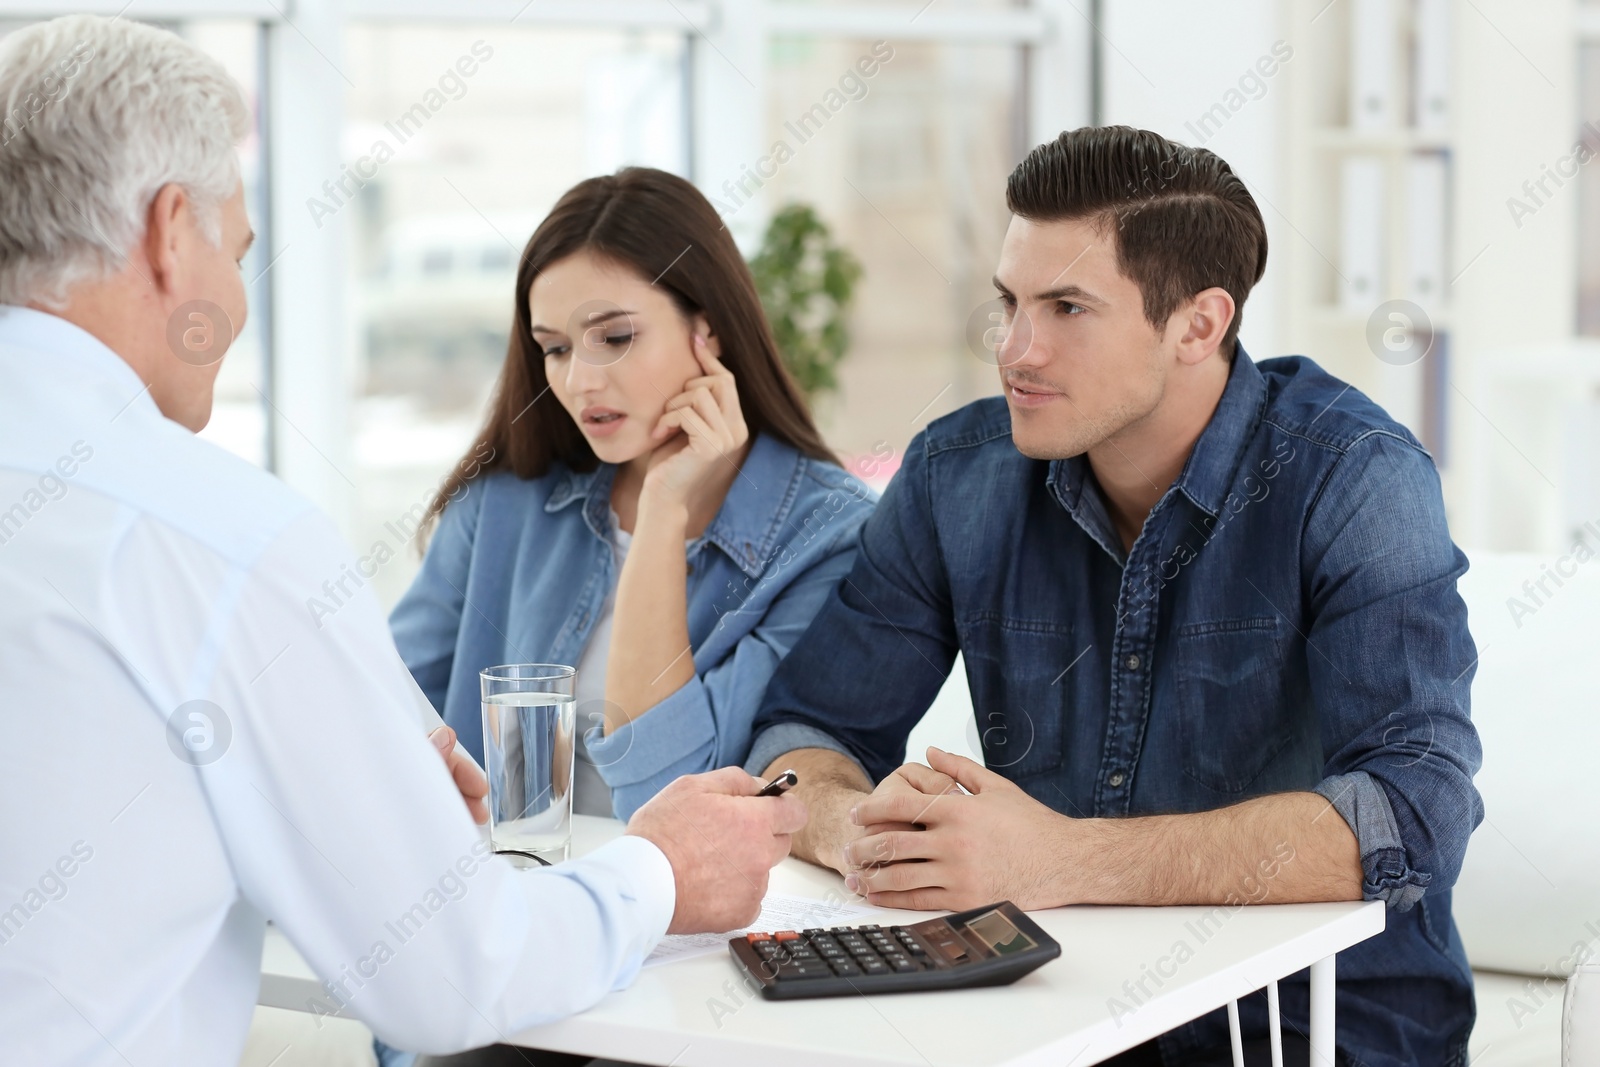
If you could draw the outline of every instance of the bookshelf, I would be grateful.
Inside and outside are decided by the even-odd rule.
[[[1453,162],[1450,97],[1451,7],[1440,0],[1343,0],[1325,6],[1286,0],[1283,17],[1295,52],[1284,115],[1288,173],[1290,238],[1275,250],[1287,264],[1286,328],[1294,351],[1304,352],[1378,401],[1422,440],[1443,468],[1451,461],[1449,370],[1451,355],[1451,197]]]

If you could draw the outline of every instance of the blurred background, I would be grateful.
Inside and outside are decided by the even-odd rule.
[[[1128,122],[1221,153],[1250,185],[1272,241],[1266,278],[1247,303],[1241,340],[1254,358],[1304,352],[1372,395],[1417,432],[1440,463],[1456,540],[1469,547],[1561,554],[1600,512],[1600,240],[1600,66],[1600,3],[1493,0],[876,0],[298,0],[119,1],[71,5],[168,25],[219,58],[244,86],[257,120],[242,157],[258,243],[246,265],[253,314],[224,366],[210,438],[282,476],[334,514],[360,553],[383,541],[395,555],[372,581],[386,605],[406,587],[418,560],[400,545],[445,472],[467,449],[504,351],[517,254],[537,221],[576,180],[639,162],[687,175],[716,203],[785,322],[827,437],[846,462],[881,485],[908,440],[930,420],[998,388],[981,342],[991,277],[1005,225],[1004,178],[1031,146],[1078,124]],[[0,29],[58,12],[57,5],[0,2]]]
[[[416,571],[415,522],[472,438],[505,350],[517,257],[532,228],[571,184],[634,163],[682,173],[710,197],[753,266],[781,342],[842,462],[881,487],[912,436],[930,421],[999,388],[985,341],[1008,173],[1032,146],[1083,124],[1130,123],[1221,154],[1249,186],[1268,225],[1267,276],[1245,305],[1241,342],[1253,358],[1305,353],[1376,399],[1426,443],[1440,468],[1453,534],[1474,562],[1462,584],[1480,654],[1473,708],[1487,757],[1477,781],[1490,809],[1456,890],[1455,912],[1479,973],[1474,1062],[1503,1067],[1557,1063],[1562,973],[1596,929],[1595,792],[1571,784],[1593,780],[1593,634],[1600,615],[1600,567],[1584,567],[1600,544],[1600,162],[1600,0],[404,0],[0,0],[0,34],[67,10],[88,10],[165,25],[220,59],[244,87],[256,120],[241,157],[257,242],[245,264],[252,314],[223,366],[209,439],[276,473],[333,515],[358,553],[385,559],[370,580],[387,608]],[[920,730],[957,751],[973,725],[959,670]],[[254,1038],[248,1064],[317,1064],[309,1021],[293,1040]],[[369,1063],[363,1030],[349,1022],[354,1059]]]

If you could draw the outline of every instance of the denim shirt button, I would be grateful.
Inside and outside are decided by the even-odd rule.
[[[1119,771],[1112,774],[1108,779],[1108,784],[1114,788],[1119,787],[1123,784],[1125,777],[1123,773]]]
[[[1142,661],[1137,654],[1131,654],[1126,658],[1125,663],[1126,668],[1131,671],[1138,671]]]

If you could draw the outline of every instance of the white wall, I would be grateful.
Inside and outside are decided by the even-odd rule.
[[[1249,99],[1209,138],[1199,137],[1189,124],[1239,86],[1239,80],[1282,37],[1276,0],[1116,0],[1106,4],[1103,31],[1104,121],[1149,129],[1185,144],[1202,146],[1220,155],[1248,185],[1268,226],[1269,255],[1266,275],[1247,301],[1240,339],[1255,359],[1284,354],[1278,277],[1284,260],[1278,251],[1294,236],[1272,205],[1282,202],[1283,168],[1280,131],[1287,90],[1284,70],[1264,80],[1266,89],[1259,99]]]

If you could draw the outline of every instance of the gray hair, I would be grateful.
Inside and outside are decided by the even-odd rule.
[[[240,89],[217,61],[172,33],[122,19],[73,15],[31,25],[0,40],[0,247],[0,303],[62,305],[71,286],[109,276],[121,269],[128,251],[145,233],[149,205],[162,186],[176,182],[190,195],[204,232],[214,244],[220,242],[220,207],[238,187],[239,167],[235,147],[250,129],[250,115]]]

